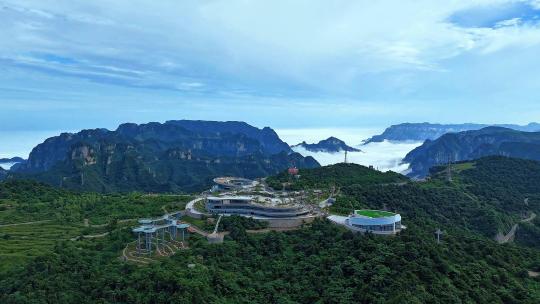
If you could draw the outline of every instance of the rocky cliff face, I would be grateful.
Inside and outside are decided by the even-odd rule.
[[[181,120],[183,121],[170,121],[163,124],[154,122],[140,125],[130,123],[120,125],[115,132],[104,129],[84,130],[74,134],[66,133],[50,138],[33,149],[26,164],[16,169],[20,172],[40,172],[48,170],[57,163],[76,156],[72,153],[79,153],[84,151],[73,152],[73,146],[83,143],[95,150],[103,144],[130,143],[138,150],[144,150],[152,154],[173,148],[180,148],[184,150],[190,150],[199,155],[212,156],[243,156],[258,153],[265,155],[276,154],[282,152],[291,152],[290,148],[285,142],[281,141],[275,132],[269,128],[259,129],[242,122],[225,122],[191,121]]]
[[[394,125],[386,129],[382,134],[374,136],[363,143],[367,144],[371,142],[381,142],[385,140],[392,141],[417,141],[434,140],[448,133],[455,133],[473,130],[477,130],[491,126],[490,125],[480,124],[442,124],[420,123],[404,123],[402,124]],[[520,131],[531,132],[540,131],[540,124],[536,123],[532,123],[523,126],[508,124],[492,125]]]
[[[176,120],[174,121],[167,121],[166,124],[179,126],[196,133],[203,134],[207,136],[222,136],[227,133],[232,134],[241,134],[248,138],[259,142],[264,153],[267,154],[276,154],[282,152],[282,151],[291,152],[290,148],[286,143],[282,141],[274,130],[268,127],[264,127],[262,130],[243,122],[232,121],[228,122],[204,121],[182,120]]]
[[[67,133],[63,133],[58,136],[49,138],[42,143],[36,146],[31,152],[27,162],[13,169],[14,171],[21,172],[42,172],[50,169],[59,162],[67,160],[72,154],[72,149],[76,144],[85,143],[88,145],[92,145],[97,142],[113,136],[112,132],[105,129],[95,129],[91,130],[84,130],[75,134]]]
[[[2,181],[7,177],[8,171],[7,171],[0,167],[0,181]]]
[[[496,155],[536,160],[540,160],[540,132],[524,132],[498,127],[488,127],[483,129],[463,132],[446,134],[434,141],[428,140],[421,146],[408,153],[403,162],[409,163],[411,171],[409,176],[421,177],[426,176],[430,168],[436,165],[445,164],[451,162],[474,159],[486,156]]]
[[[308,151],[315,152],[319,152],[336,153],[344,151],[353,152],[357,152],[361,151],[361,150],[348,146],[345,142],[337,138],[333,137],[329,137],[328,139],[322,140],[315,144],[307,144],[305,141],[292,147],[302,147]]]
[[[258,129],[243,123],[233,122],[174,121],[165,123],[131,124],[122,124],[115,132],[102,129],[85,130],[75,134],[65,133],[47,140],[33,149],[27,163],[16,168],[14,176],[35,178],[49,183],[77,189],[100,191],[186,191],[207,186],[213,177],[220,175],[237,175],[249,177],[258,177],[276,173],[292,165],[310,168],[320,166],[314,159],[292,154],[289,146],[280,139],[271,128]]]

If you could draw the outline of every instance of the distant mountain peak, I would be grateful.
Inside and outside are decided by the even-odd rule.
[[[345,142],[335,137],[332,136],[324,140],[322,140],[315,144],[309,144],[304,141],[301,143],[291,147],[301,147],[311,152],[317,152],[336,153],[345,151],[350,152],[360,152],[361,150],[348,146]]]
[[[0,163],[18,163],[25,162],[25,159],[24,159],[20,157],[14,157],[10,158],[0,158]]]
[[[458,161],[470,160],[487,156],[502,156],[526,159],[540,160],[540,132],[529,132],[519,131],[504,127],[496,126],[492,126],[477,130],[472,130],[455,133],[448,133],[435,140],[427,140],[420,146],[408,153],[404,160],[405,163],[409,163],[411,171],[409,175],[417,177],[422,177],[426,175],[432,167]]]
[[[443,124],[423,122],[424,123],[403,123],[391,126],[384,130],[383,134],[376,135],[368,139],[363,142],[364,145],[372,142],[395,141],[417,141],[434,140],[448,133],[454,133],[473,130],[477,130],[492,126],[495,127],[501,127],[520,131],[531,132],[540,131],[540,124],[533,122],[526,125],[504,124],[477,124],[473,123],[453,124]]]
[[[82,130],[76,133],[66,133],[47,139],[33,149],[27,162],[14,168],[10,174],[24,178],[33,178],[53,184],[76,189],[99,191],[147,191],[156,192],[200,189],[208,185],[214,177],[221,175],[237,175],[252,178],[265,176],[287,169],[292,162],[300,168],[318,167],[319,163],[311,157],[305,157],[293,152],[287,143],[283,142],[271,128],[260,129],[243,122],[193,121],[180,120],[163,123],[151,122],[143,124],[127,123],[122,124],[114,131],[103,129]]]

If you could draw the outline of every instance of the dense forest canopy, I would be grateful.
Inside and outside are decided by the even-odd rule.
[[[407,228],[395,237],[356,234],[322,219],[295,231],[250,234],[247,229],[265,228],[253,221],[235,217],[224,220],[220,228],[229,232],[223,244],[208,244],[205,239],[193,234],[189,240],[189,248],[146,266],[136,266],[118,259],[125,244],[134,241],[127,224],[109,227],[110,234],[103,238],[76,240],[60,239],[35,257],[0,269],[0,303],[45,303],[50,302],[73,303],[311,303],[540,303],[540,278],[533,275],[540,271],[539,220],[523,221],[539,212],[540,187],[535,180],[540,172],[540,163],[495,156],[470,162],[451,165],[452,181],[448,181],[446,168],[434,168],[432,177],[424,182],[411,182],[396,173],[385,174],[357,165],[342,164],[309,170],[301,170],[299,179],[291,179],[284,173],[268,179],[269,183],[286,181],[292,189],[336,189],[337,200],[329,212],[345,214],[357,208],[384,209],[400,213]],[[118,218],[134,214],[159,212],[161,208],[180,207],[188,198],[137,194],[104,196],[90,193],[73,193],[38,184],[18,181],[0,184],[1,205],[11,205],[4,212],[35,217],[31,212],[17,208],[18,204],[43,204],[45,213],[60,214],[70,226],[86,216],[107,222],[107,212],[114,212]],[[507,232],[515,224],[519,224],[514,243],[500,244],[493,240],[494,234]],[[73,219],[55,208],[58,201],[71,202],[76,206]],[[434,232],[438,228],[444,231],[441,243],[437,243]],[[98,196],[100,203],[85,203]]]
[[[394,183],[403,183],[408,181],[407,177],[391,171],[383,173],[374,169],[355,164],[349,164],[342,163],[311,169],[300,169],[298,173],[299,177],[295,177],[288,174],[288,172],[283,172],[275,176],[270,177],[266,179],[268,185],[276,189],[280,189],[284,187],[287,189],[295,190],[321,188],[328,188],[336,186],[357,185],[387,184]]]

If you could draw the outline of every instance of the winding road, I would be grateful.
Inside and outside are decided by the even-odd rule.
[[[515,234],[519,225],[520,224],[514,224],[509,232],[505,235],[502,235],[500,232],[495,238],[495,240],[500,244],[502,244],[510,242],[515,238]],[[522,223],[530,222],[536,218],[536,214],[534,213],[530,213],[532,214],[528,217],[519,221]]]

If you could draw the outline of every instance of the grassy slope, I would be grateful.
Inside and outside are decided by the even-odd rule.
[[[395,214],[390,212],[378,210],[355,210],[355,213],[359,215],[365,216],[373,218],[377,218],[391,216]]]
[[[0,259],[2,259],[0,270],[4,270],[23,261],[27,261],[34,257],[48,254],[58,242],[68,240],[77,236],[98,234],[134,223],[125,220],[142,217],[161,216],[164,212],[164,208],[169,211],[183,209],[191,197],[183,195],[147,195],[135,193],[123,195],[104,195],[92,193],[76,193],[58,189],[34,182],[26,181],[11,181],[0,184],[0,206],[4,206],[0,211]],[[26,225],[9,225],[20,223],[32,222],[39,221],[38,223]],[[90,228],[84,225],[85,218],[89,220]],[[118,220],[122,223],[110,226]]]

